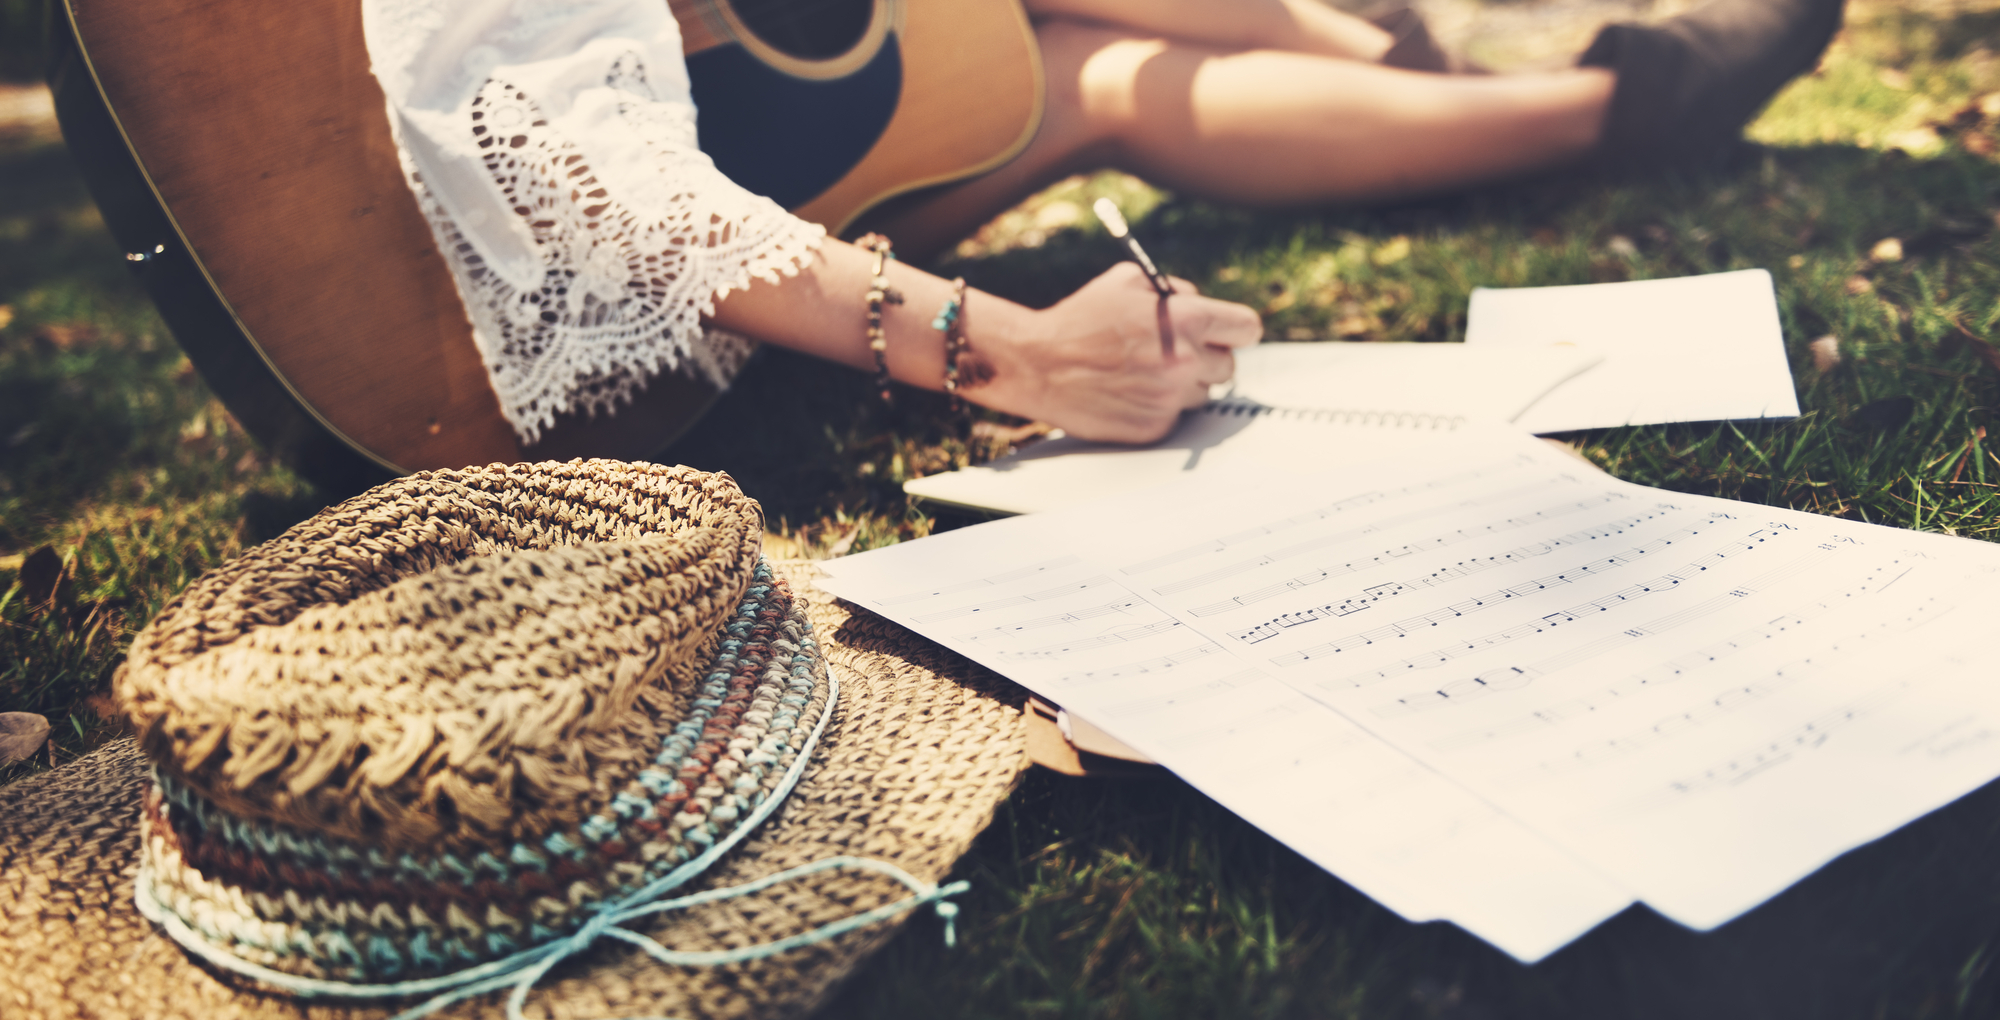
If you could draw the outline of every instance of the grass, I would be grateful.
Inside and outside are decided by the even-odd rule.
[[[1389,208],[1244,211],[1187,200],[1113,173],[1064,182],[1002,217],[933,267],[1021,301],[1049,303],[1119,257],[1083,210],[1097,194],[1117,194],[1155,257],[1210,292],[1258,306],[1274,341],[1458,340],[1470,288],[1651,278],[1756,266],[1772,271],[1804,415],[1787,424],[1609,429],[1568,437],[1606,470],[1646,484],[1989,540],[2000,537],[2000,359],[1988,342],[2000,336],[2000,102],[1979,102],[2000,86],[2000,7],[1982,1],[1852,7],[1849,28],[1819,72],[1782,94],[1750,132],[1764,147],[1710,177],[1616,185],[1551,178]],[[825,1009],[828,1017],[918,1015],[1096,1017],[1956,1017],[2000,1014],[1993,960],[2000,946],[2000,792],[1988,789],[1845,857],[1743,919],[1700,937],[1635,908],[1537,967],[1523,968],[1450,926],[1406,924],[1174,779],[1095,784],[1031,772],[960,868],[972,882],[957,950],[943,950],[933,921],[916,920]],[[131,633],[186,581],[332,498],[263,456],[200,384],[124,270],[57,138],[18,131],[0,138],[0,710],[41,711],[56,724],[49,751],[0,771],[0,781],[60,763],[111,736],[100,700]],[[856,551],[959,525],[902,499],[904,479],[992,455],[1023,435],[1018,422],[952,419],[941,401],[915,396],[890,413],[870,400],[866,378],[769,351],[718,409],[663,457],[735,473],[795,549],[822,555]],[[36,601],[18,577],[43,547],[64,566],[52,598]],[[1832,336],[1841,363],[1817,368],[1808,345]]]

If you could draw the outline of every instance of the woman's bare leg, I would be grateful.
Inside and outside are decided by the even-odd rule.
[[[1036,19],[1067,18],[1229,50],[1271,49],[1377,63],[1395,41],[1390,34],[1375,25],[1316,0],[1027,0],[1025,7]]]
[[[1459,77],[1401,71],[1358,61],[1263,49],[1239,50],[1197,45],[1069,19],[1052,19],[1037,26],[1047,81],[1045,122],[1023,154],[993,173],[941,191],[878,224],[909,251],[931,251],[949,243],[1042,186],[1073,173],[1113,166],[1202,197],[1251,205],[1380,200],[1437,191],[1565,164],[1589,153],[1599,137],[1616,78],[1599,68],[1511,76]]]

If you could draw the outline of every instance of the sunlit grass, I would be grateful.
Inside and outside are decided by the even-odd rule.
[[[1271,341],[1461,340],[1470,288],[1653,278],[1758,266],[1772,272],[1804,415],[1788,423],[1607,429],[1567,437],[1605,470],[1642,483],[1987,540],[2000,534],[2000,371],[1986,343],[2000,333],[1999,107],[1978,101],[2000,87],[2000,10],[1987,5],[1859,6],[1821,72],[1784,92],[1750,133],[1769,147],[1715,177],[1615,186],[1565,177],[1388,209],[1249,212],[1188,201],[1115,173],[1068,180],[997,220],[934,267],[1029,304],[1050,303],[1121,256],[1086,211],[1095,196],[1116,197],[1160,263],[1211,292],[1261,309]],[[1522,968],[1451,927],[1406,924],[1175,780],[1093,784],[1031,773],[961,868],[973,882],[956,951],[941,948],[934,924],[918,919],[839,996],[828,1015],[1034,1017],[1979,1016],[1997,1009],[1986,963],[2000,945],[1997,798],[1983,795],[1848,858],[1721,932],[1698,938],[1639,911],[1537,968]],[[0,708],[43,712],[54,722],[52,751],[0,773],[0,781],[68,759],[114,732],[98,709],[131,632],[191,578],[318,508],[328,497],[264,458],[206,391],[130,279],[57,141],[0,137],[0,554]],[[768,351],[722,405],[663,456],[733,473],[765,506],[782,552],[822,556],[860,551],[965,523],[906,502],[903,480],[992,456],[1033,433],[995,415],[952,417],[941,398],[909,393],[885,410],[863,375]],[[31,606],[16,578],[27,556],[46,546],[66,563],[67,586],[49,609]],[[1819,371],[1806,345],[1833,336],[1842,361]]]

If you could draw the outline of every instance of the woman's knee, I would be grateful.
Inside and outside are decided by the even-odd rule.
[[[1036,28],[1043,58],[1049,116],[1075,121],[1075,129],[1093,144],[1113,141],[1130,135],[1139,117],[1139,82],[1143,69],[1175,47],[1169,41],[1107,26],[1061,18],[1041,21]]]

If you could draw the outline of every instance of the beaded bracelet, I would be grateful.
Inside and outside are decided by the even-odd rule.
[[[876,384],[881,399],[886,403],[892,403],[891,381],[886,354],[887,348],[886,331],[883,324],[883,303],[900,305],[905,300],[901,292],[890,286],[886,274],[887,262],[894,258],[889,239],[877,233],[869,233],[856,241],[858,246],[873,253],[873,264],[869,290],[866,295],[867,311],[867,338],[876,366]]]
[[[952,280],[953,294],[940,309],[930,325],[945,334],[945,362],[943,384],[951,399],[951,410],[955,413],[964,410],[964,402],[959,393],[959,358],[967,345],[963,324],[963,317],[966,282],[961,276]]]

